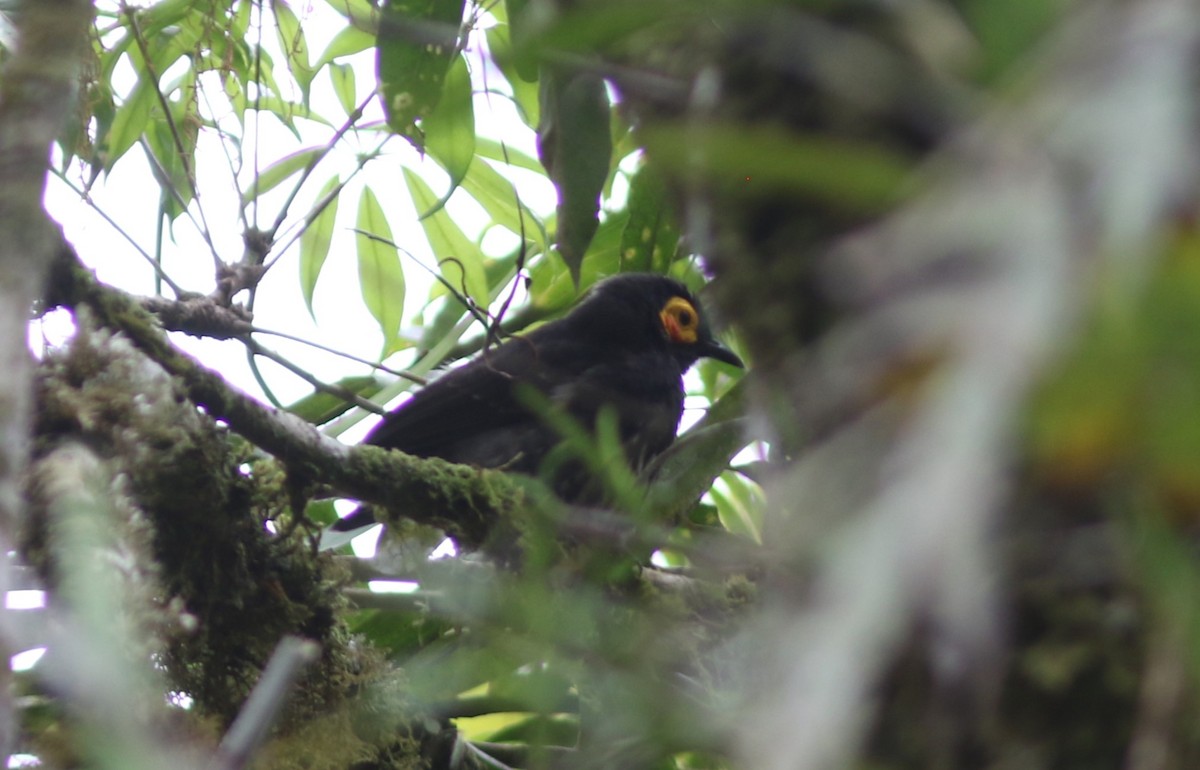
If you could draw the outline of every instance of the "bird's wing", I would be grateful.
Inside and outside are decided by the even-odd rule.
[[[517,382],[526,382],[544,391],[549,391],[548,383],[571,376],[572,362],[561,360],[554,350],[544,351],[535,339],[515,338],[464,366],[450,371],[414,395],[412,399],[386,416],[366,438],[365,442],[425,457],[441,457],[459,462],[488,463],[473,458],[465,447],[476,440],[531,421],[531,414],[516,398],[513,388]]]

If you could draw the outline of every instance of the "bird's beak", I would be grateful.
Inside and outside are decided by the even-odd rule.
[[[744,362],[735,353],[715,339],[704,340],[699,343],[700,351],[700,357],[708,357],[731,365],[740,368],[745,368]]]

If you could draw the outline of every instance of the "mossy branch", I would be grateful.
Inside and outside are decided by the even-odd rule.
[[[80,304],[89,306],[100,324],[127,337],[142,352],[177,379],[190,400],[250,442],[279,459],[297,479],[325,485],[339,493],[403,513],[404,517],[442,529],[468,548],[479,546],[496,523],[510,518],[525,500],[521,485],[501,472],[480,470],[435,459],[421,459],[371,446],[349,447],[321,434],[311,425],[290,414],[262,404],[226,383],[225,379],[178,350],[136,298],[99,282],[79,261],[74,249],[64,241],[47,292],[47,304],[73,307]]]

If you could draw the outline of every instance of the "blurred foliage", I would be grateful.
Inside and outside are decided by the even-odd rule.
[[[712,408],[643,479],[605,472],[626,510],[578,518],[542,498],[490,553],[429,558],[442,537],[424,527],[394,528],[373,558],[317,556],[311,530],[335,514],[300,470],[280,467],[216,429],[173,441],[140,427],[166,463],[129,463],[107,447],[127,441],[104,408],[87,401],[88,377],[75,377],[38,420],[41,441],[72,432],[90,435],[121,487],[160,472],[189,499],[177,517],[165,491],[134,498],[161,530],[162,608],[182,597],[199,632],[165,632],[164,687],[191,700],[177,715],[187,741],[207,747],[229,725],[282,632],[321,638],[325,656],[260,760],[260,767],[985,768],[1190,768],[1200,757],[1200,614],[1200,237],[1196,230],[1198,12],[1187,2],[757,0],[515,0],[481,3],[458,0],[156,0],[135,5],[101,0],[77,112],[58,140],[53,171],[83,198],[142,162],[155,184],[157,239],[137,244],[157,282],[182,296],[212,287],[178,283],[181,266],[214,264],[214,295],[245,300],[249,313],[290,291],[319,325],[335,322],[316,300],[343,273],[357,273],[359,294],[340,293],[337,310],[362,309],[378,327],[379,356],[305,378],[334,380],[289,410],[336,436],[369,415],[350,395],[388,405],[437,368],[564,312],[597,279],[628,270],[670,274],[698,289],[714,276],[706,302],[741,335],[730,344],[756,364],[751,379],[707,360],[687,380],[690,409]],[[603,467],[613,448],[562,423],[573,452]],[[54,744],[44,708],[29,709],[25,738],[49,758]],[[249,355],[265,397],[277,401],[258,348]],[[213,474],[202,496],[179,480],[203,466]],[[85,764],[103,764],[84,742],[66,740]],[[296,280],[263,281],[296,264]]]

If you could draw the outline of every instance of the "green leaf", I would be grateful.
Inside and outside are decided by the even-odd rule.
[[[298,117],[318,122],[326,126],[332,127],[332,123],[320,114],[314,112],[308,107],[303,104],[287,101],[275,96],[267,95],[258,100],[253,104],[262,112],[268,112],[277,116],[293,133],[299,139],[299,134],[294,125],[294,119]]]
[[[377,76],[385,114],[390,128],[420,148],[425,144],[418,122],[429,116],[442,96],[445,79],[458,50],[458,40],[466,0],[388,0],[382,9],[376,44]]]
[[[476,137],[476,154],[480,157],[493,160],[502,165],[526,169],[544,175],[546,170],[537,159],[509,145],[490,139],[482,137]]]
[[[545,252],[548,240],[544,225],[519,199],[519,194],[513,184],[488,163],[473,163],[461,186],[482,206],[493,222],[508,229],[515,234],[522,235],[528,240],[535,240],[539,243],[541,252]]]
[[[172,220],[178,217],[192,201],[194,186],[195,154],[199,128],[199,118],[194,100],[188,99],[169,103],[173,119],[169,122],[164,118],[156,116],[146,126],[143,146],[151,156],[152,172],[160,187],[160,208]]]
[[[315,391],[288,406],[288,411],[315,425],[322,425],[348,411],[354,405],[350,401],[337,395],[323,391]],[[380,389],[380,382],[374,376],[350,376],[340,380],[334,385],[359,396],[368,398]]]
[[[285,0],[272,0],[271,5],[275,17],[277,37],[281,48],[288,62],[292,75],[300,86],[305,102],[307,102],[310,88],[315,72],[311,66],[308,48],[302,27],[298,19]]]
[[[324,147],[310,147],[292,153],[276,161],[263,170],[259,175],[244,192],[242,202],[244,206],[266,192],[274,188],[290,177],[306,168],[324,155],[328,149]]]
[[[755,483],[738,473],[731,471],[720,476],[727,491],[722,491],[718,486],[711,489],[710,494],[717,503],[719,517],[723,526],[732,533],[744,536],[761,545],[763,500],[761,489]]]
[[[356,79],[354,69],[349,65],[329,63],[329,72],[332,86],[341,106],[347,115],[352,115],[357,106]]]
[[[319,71],[323,67],[339,58],[352,55],[368,49],[375,45],[375,37],[371,34],[355,27],[347,27],[336,34],[319,58],[313,68]]]
[[[379,324],[384,337],[383,357],[399,348],[399,331],[404,306],[405,282],[398,251],[392,241],[392,235],[383,210],[377,198],[370,188],[365,188],[359,203],[356,238],[359,273],[363,299],[369,311]]]
[[[680,232],[676,219],[668,208],[666,188],[656,171],[647,164],[642,164],[630,182],[627,209],[630,215],[629,220],[622,233],[620,250],[621,258],[621,272],[633,271],[665,273],[677,249],[680,238]]]
[[[530,0],[504,0],[503,13],[508,22],[514,42],[518,41],[522,43],[514,48],[510,45],[506,50],[513,54],[511,68],[518,77],[511,79],[534,83],[538,81],[538,52],[535,47],[527,44],[534,21],[540,22],[546,14],[526,12]]]
[[[557,310],[569,305],[580,291],[602,278],[618,273],[620,269],[620,239],[629,217],[628,211],[622,211],[608,216],[600,226],[581,265],[579,283],[555,260],[542,260],[535,264],[529,272],[531,279],[531,304],[545,310]]]
[[[610,106],[604,81],[594,74],[547,67],[543,69],[540,94],[541,116],[538,133],[539,156],[558,192],[556,244],[575,281],[579,281],[582,261],[599,223],[600,195],[608,176],[612,153],[612,139],[610,129]]]
[[[394,657],[406,657],[417,652],[442,636],[453,627],[451,623],[431,616],[427,613],[411,613],[375,611],[370,613],[354,627],[354,631],[370,640],[373,646],[387,651]]]
[[[518,70],[518,64],[512,48],[509,25],[500,24],[490,28],[486,32],[488,48],[497,66],[509,84],[520,117],[527,126],[536,127],[540,121],[539,90],[535,78],[525,79]],[[536,76],[536,66],[532,69]]]
[[[321,211],[311,218],[300,238],[299,274],[302,290],[308,310],[313,315],[313,299],[316,285],[329,251],[337,214],[338,196],[330,197],[337,188],[340,180],[333,176],[322,188],[317,197],[318,203],[329,198],[329,202]]]
[[[377,26],[377,11],[369,0],[326,0],[327,5],[344,17],[354,27],[372,34]]]
[[[470,167],[475,154],[475,122],[473,108],[473,96],[469,70],[464,55],[457,56],[447,75],[441,99],[423,124],[425,136],[425,150],[450,174],[450,185],[445,193],[420,215],[423,219],[440,210],[462,181]]]
[[[460,293],[465,292],[480,307],[487,309],[489,294],[482,253],[478,245],[466,236],[445,210],[441,209],[431,216],[424,217],[420,222],[439,266],[439,270],[448,283]],[[418,210],[425,209],[436,202],[436,196],[432,189],[419,175],[406,168],[403,172],[408,189]]]
[[[149,121],[152,108],[157,104],[156,84],[144,72],[134,89],[116,110],[107,139],[108,154],[105,160],[105,171],[111,171],[115,163],[128,151],[144,132]]]
[[[855,211],[875,211],[900,201],[912,166],[902,157],[877,146],[818,135],[802,136],[767,125],[732,124],[718,125],[659,125],[639,131],[648,153],[656,163],[678,175],[739,193],[747,199],[775,197],[781,193],[804,195],[818,201],[837,204]]]
[[[338,519],[334,500],[330,499],[320,500],[311,501],[304,507],[304,514],[307,519],[319,525],[328,526]]]

